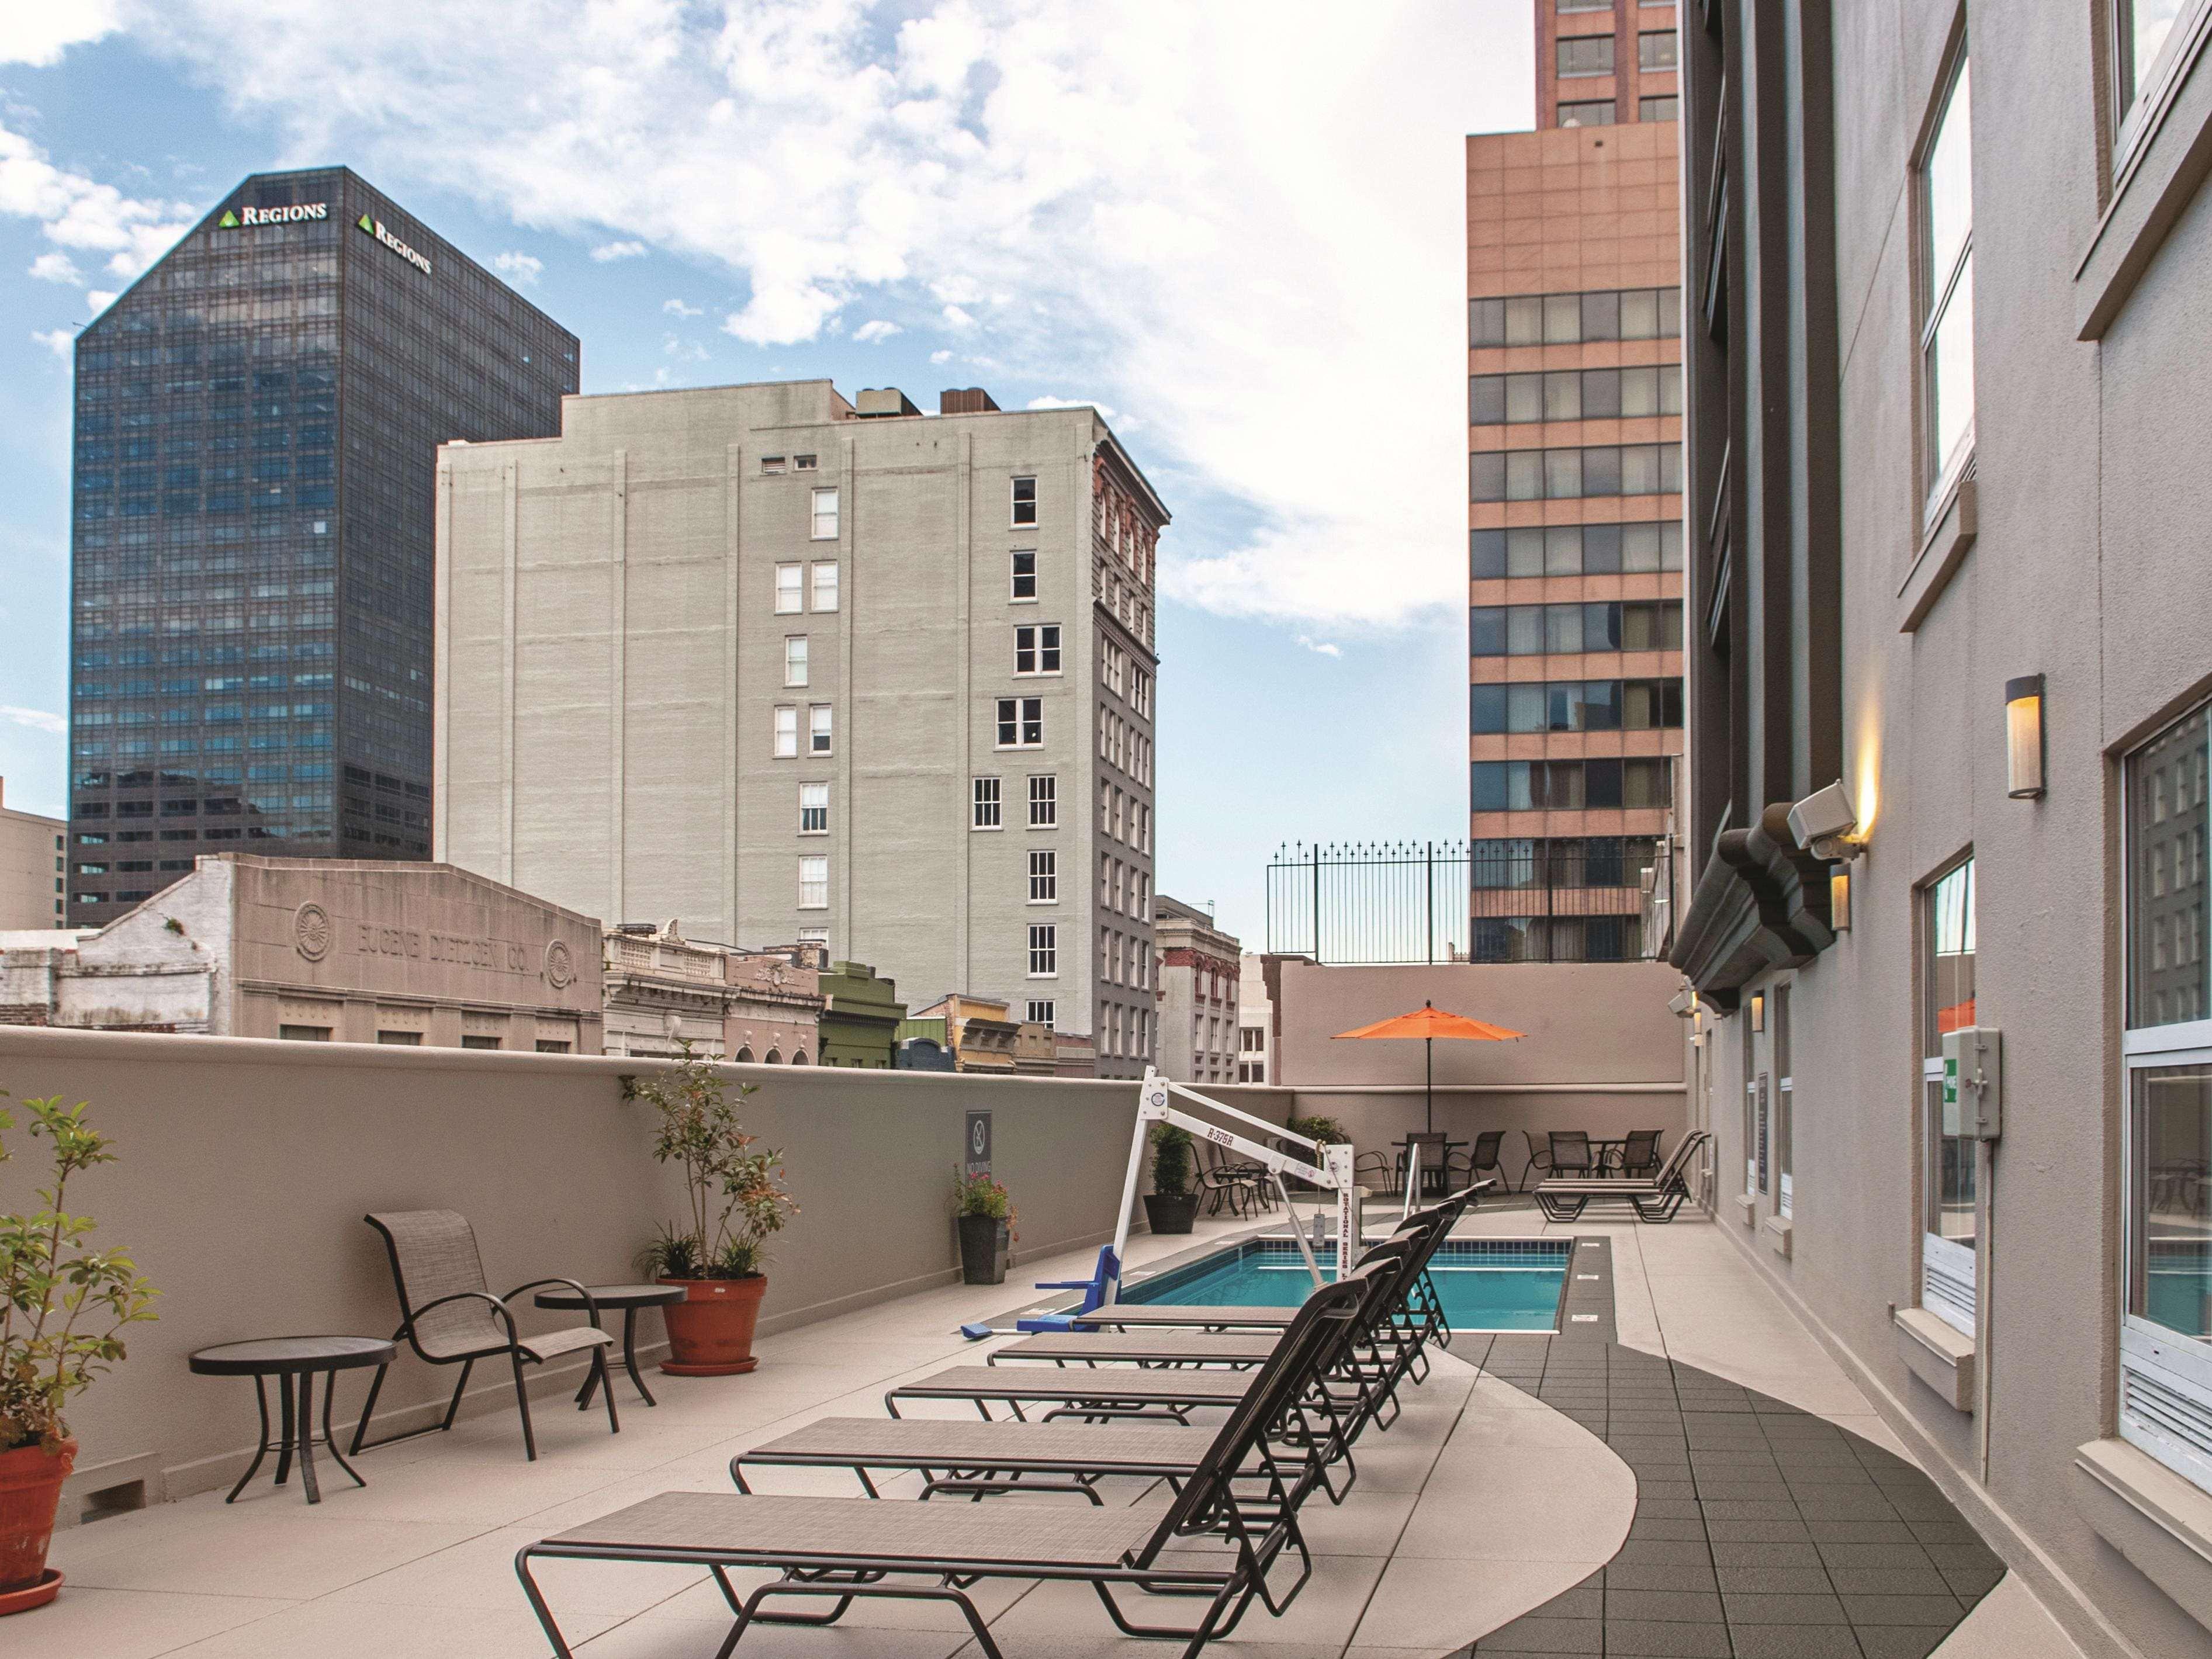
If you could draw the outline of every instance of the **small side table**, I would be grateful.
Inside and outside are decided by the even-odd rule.
[[[274,1484],[284,1485],[296,1454],[307,1503],[320,1503],[313,1462],[313,1378],[319,1371],[331,1374],[324,1385],[321,1437],[325,1449],[358,1486],[367,1484],[339,1451],[330,1422],[336,1371],[387,1364],[397,1357],[396,1345],[391,1340],[347,1335],[313,1335],[248,1340],[201,1350],[189,1356],[189,1370],[201,1376],[250,1376],[255,1382],[260,1423],[259,1442],[251,1464],[224,1500],[233,1503],[256,1473],[273,1443],[280,1453]],[[264,1378],[277,1379],[281,1405],[281,1439],[271,1443]]]
[[[623,1356],[624,1366],[647,1406],[658,1406],[640,1373],[635,1351],[635,1327],[639,1309],[670,1305],[684,1300],[687,1293],[682,1286],[653,1284],[632,1284],[586,1286],[593,1303],[602,1310],[623,1310]],[[587,1304],[573,1289],[556,1287],[541,1291],[535,1298],[535,1306],[546,1310],[585,1311]],[[597,1383],[597,1375],[589,1375],[576,1397],[579,1410],[588,1407]]]

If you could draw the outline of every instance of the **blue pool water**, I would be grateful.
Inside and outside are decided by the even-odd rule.
[[[1431,1261],[1430,1271],[1450,1325],[1454,1329],[1486,1331],[1548,1331],[1553,1329],[1570,1252],[1569,1241],[1448,1240]],[[1297,1306],[1312,1289],[1312,1281],[1295,1243],[1277,1237],[1242,1243],[1125,1286],[1122,1301],[1170,1305]],[[1334,1268],[1334,1245],[1323,1245],[1315,1254],[1325,1277]]]

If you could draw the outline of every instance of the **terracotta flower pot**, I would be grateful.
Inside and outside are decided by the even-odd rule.
[[[58,1572],[49,1577],[45,1565],[63,1483],[70,1472],[78,1447],[75,1439],[66,1439],[52,1448],[33,1444],[0,1452],[0,1612],[15,1612],[51,1600],[61,1580]]]
[[[767,1285],[765,1274],[740,1279],[661,1279],[662,1284],[684,1287],[687,1299],[663,1309],[671,1346],[671,1358],[659,1366],[665,1374],[708,1377],[752,1372],[758,1362],[750,1351],[761,1302]]]

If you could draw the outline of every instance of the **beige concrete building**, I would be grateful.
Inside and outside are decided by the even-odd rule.
[[[747,951],[683,938],[677,921],[663,925],[623,925],[605,934],[605,1042],[606,1053],[674,1058],[688,1042],[696,1053],[769,1064],[813,1065],[818,1059],[818,1019],[823,1003],[814,951]]]
[[[679,915],[721,939],[796,939],[872,963],[901,984],[958,985],[1007,1000],[1018,1018],[1095,1035],[1102,1073],[1134,1075],[1153,1049],[1151,963],[1154,557],[1167,513],[1103,421],[1090,408],[1000,412],[981,392],[948,392],[933,418],[891,390],[848,401],[824,380],[567,399],[558,439],[445,448],[439,470],[436,855],[603,915]]]
[[[1843,1361],[1921,1464],[2090,1655],[2212,1655],[2212,993],[2205,848],[2212,682],[2212,483],[2199,419],[2212,341],[2212,76],[2207,5],[2121,0],[1917,1],[1854,8],[1725,0],[1684,18],[1691,799],[1684,842],[1699,863],[1673,957],[1701,997],[1698,1105],[1718,1140],[1711,1195],[1723,1231]]]
[[[65,924],[65,822],[5,807],[4,780],[0,780],[0,931],[63,927]]]
[[[1250,952],[1240,956],[1237,1005],[1237,1082],[1243,1084],[1266,1085],[1277,1081],[1276,1068],[1271,1062],[1273,1053],[1274,1007],[1267,986],[1263,957]]]
[[[57,943],[18,933],[0,942],[0,1024],[593,1054],[600,1049],[599,924],[453,867],[418,862],[279,860],[228,854],[201,856],[191,873],[100,931],[71,930]]]
[[[1157,967],[1160,1026],[1159,1068],[1175,1080],[1196,1084],[1225,1084],[1238,1081],[1240,940],[1216,926],[1211,912],[1160,895],[1156,903]]]

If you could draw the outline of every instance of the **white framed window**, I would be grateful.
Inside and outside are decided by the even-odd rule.
[[[2191,52],[2205,8],[2205,0],[2111,0],[2110,15],[2113,95],[2112,105],[2115,124],[2114,173],[2118,173],[2147,127],[2165,104],[2166,94]]]
[[[802,567],[797,563],[781,563],[775,566],[775,613],[778,615],[799,614],[802,609]]]
[[[811,538],[817,541],[836,540],[839,533],[839,494],[836,488],[823,488],[811,490]]]
[[[1148,805],[1140,804],[1138,809],[1139,834],[1138,843],[1140,851],[1149,854],[1152,852],[1152,809]]]
[[[2212,1209],[2212,964],[2208,959],[2208,779],[2212,779],[2212,709],[2200,707],[2125,757],[2125,1030],[2124,1035],[2123,1269],[2118,1426],[2121,1437],[2203,1488],[2212,1489],[2212,1256],[2205,1254],[2206,1216]]]
[[[1770,1024],[1770,1051],[1775,1081],[1773,1140],[1777,1179],[1777,1208],[1780,1218],[1791,1219],[1794,1211],[1792,1134],[1793,1131],[1794,1085],[1791,1036],[1791,984],[1787,981],[1776,983],[1771,994]]]
[[[1055,1019],[1055,1002],[1052,1000],[1030,999],[1026,1003],[1026,1018],[1029,1023],[1039,1024],[1050,1028],[1054,1026]]]
[[[761,462],[763,474],[781,474],[786,471],[787,457],[780,455],[763,455]]]
[[[820,945],[826,949],[830,937],[827,927],[804,927],[798,930],[797,943]]]
[[[1972,147],[1969,64],[1961,54],[1943,94],[1942,107],[1918,167],[1919,262],[1922,297],[1919,321],[1921,403],[1927,504],[1931,510],[1945,498],[1973,448],[1974,399]]]
[[[799,454],[793,458],[793,470],[797,471],[811,471],[818,470],[818,457],[813,454]]]
[[[1041,747],[1044,741],[1043,699],[1033,696],[996,699],[997,746],[1003,748]]]
[[[1149,719],[1152,712],[1152,678],[1145,670],[1133,667],[1131,671],[1131,700],[1133,706],[1140,715]]]
[[[1114,862],[1109,854],[1101,854],[1099,866],[1099,889],[1098,902],[1102,908],[1110,908],[1109,902],[1111,888],[1111,872]]]
[[[1001,780],[995,776],[978,776],[972,779],[971,799],[971,830],[1000,830],[1002,823]]]
[[[1017,477],[1012,479],[1011,501],[1011,525],[1015,527],[1031,527],[1038,523],[1038,501],[1036,479],[1033,477]]]
[[[787,687],[805,687],[809,683],[809,642],[806,635],[786,635],[784,642],[784,684]]]
[[[1057,954],[1057,923],[1034,923],[1028,926],[1028,976],[1033,978],[1056,977],[1058,974]]]
[[[1061,671],[1061,629],[1059,624],[1025,624],[1015,628],[1015,673],[1018,676],[1059,674]]]
[[[1028,825],[1033,830],[1058,828],[1056,778],[1055,775],[1033,775],[1028,778]]]
[[[834,561],[821,561],[811,564],[811,610],[818,613],[834,613],[839,609],[839,564]]]
[[[1139,872],[1137,876],[1138,891],[1138,915],[1140,920],[1149,921],[1152,920],[1152,878],[1150,874]]]
[[[777,758],[795,758],[799,753],[798,725],[799,712],[795,705],[777,706],[774,710],[774,757]]]
[[[1125,811],[1127,799],[1119,787],[1112,789],[1112,817],[1111,838],[1127,845],[1128,837],[1124,834]]]
[[[799,834],[804,835],[827,835],[829,831],[829,803],[830,786],[826,781],[799,784]]]
[[[1974,860],[1969,855],[1920,890],[1923,973],[1921,1019],[1922,1048],[1923,1261],[1921,1306],[1970,1337],[1974,1336],[1977,1302],[1977,1140],[1955,1133],[1945,1120],[1942,1035],[1976,1023]]]
[[[1127,907],[1125,899],[1125,885],[1126,866],[1118,860],[1110,860],[1110,890],[1107,907],[1117,913],[1127,914]]]
[[[1110,835],[1109,803],[1111,792],[1109,785],[1103,781],[1098,784],[1098,825],[1101,835]]]
[[[1054,903],[1058,902],[1056,851],[1047,849],[1031,849],[1028,854],[1028,902],[1033,904]]]
[[[827,908],[829,904],[830,860],[826,855],[806,855],[799,858],[799,908],[805,909]]]
[[[1035,602],[1038,597],[1037,552],[1032,550],[1017,550],[1011,553],[1010,602],[1023,603]]]
[[[1127,653],[1111,640],[1103,640],[1100,653],[1102,680],[1107,689],[1118,696],[1123,693]]]
[[[809,754],[815,756],[827,756],[832,753],[832,705],[817,703],[809,706]]]

